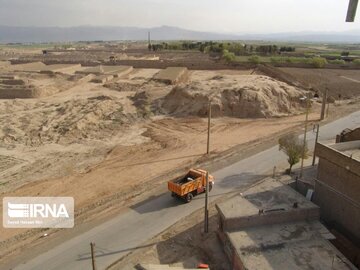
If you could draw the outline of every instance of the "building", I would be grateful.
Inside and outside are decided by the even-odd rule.
[[[353,241],[356,245],[360,246],[360,141],[351,141],[330,145],[326,145],[319,143],[316,145],[315,152],[319,159],[317,178],[315,181],[315,189],[313,201],[321,207],[321,218],[337,230]]]
[[[349,129],[347,129],[343,130],[340,134],[336,136],[336,143],[352,141],[356,140],[360,140],[360,127],[353,130]]]
[[[357,269],[327,240],[335,238],[319,221],[320,211],[319,207],[288,186],[273,179],[267,179],[262,183],[252,188],[243,194],[239,194],[222,203],[216,205],[219,216],[219,237],[223,243],[224,249],[230,261],[234,270],[277,269]]]

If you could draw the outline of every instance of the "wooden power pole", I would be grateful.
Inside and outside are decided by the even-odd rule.
[[[315,164],[315,157],[316,159],[315,152],[315,148],[318,141],[319,131],[319,124],[317,124],[316,135],[314,149],[313,155],[312,166],[316,165]]]
[[[211,102],[209,102],[208,113],[208,127],[207,142],[207,154],[211,153],[210,152],[210,136],[211,120]]]
[[[321,113],[320,120],[324,120],[325,116],[326,105],[327,101],[328,91],[327,88],[323,93],[323,97],[322,104]]]
[[[303,175],[303,171],[305,155],[306,141],[307,130],[308,122],[308,118],[310,107],[310,95],[308,95],[306,99],[306,115],[305,124],[304,137],[303,144],[302,155],[301,164],[300,175],[300,179]]]
[[[209,174],[207,171],[206,176],[206,186],[205,203],[205,210],[204,227],[204,232],[207,233],[208,233],[208,226],[209,228],[208,219],[208,200],[209,184]]]
[[[95,243],[92,242],[90,243],[91,249],[92,265],[92,270],[96,270],[95,255]]]

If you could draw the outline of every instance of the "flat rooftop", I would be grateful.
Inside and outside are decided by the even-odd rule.
[[[360,147],[359,149],[355,149],[344,151],[342,152],[352,158],[360,161]]]
[[[250,227],[240,231],[226,233],[226,234],[234,249],[243,264],[245,269],[263,269],[261,270],[273,269],[356,269],[350,262],[325,239],[334,238],[323,225],[317,221],[300,222],[276,224],[263,226]]]
[[[356,159],[356,160],[360,161],[360,141],[348,141],[350,142],[345,142],[329,145],[327,146],[338,151],[350,157],[352,157],[352,159]]]
[[[283,184],[280,182],[273,179],[268,179],[262,183],[262,184],[252,188],[243,194],[239,194],[224,202],[218,204],[217,207],[225,219],[248,217],[259,215],[259,210],[263,211],[262,215],[266,215],[277,212],[282,212],[295,211],[301,209],[309,209],[318,208],[316,205],[288,186]],[[294,206],[296,203],[296,209]]]

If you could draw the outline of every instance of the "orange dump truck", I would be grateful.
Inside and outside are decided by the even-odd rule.
[[[199,169],[190,169],[188,173],[184,176],[175,179],[168,182],[168,188],[171,193],[172,197],[178,197],[183,199],[187,202],[190,202],[193,198],[195,196],[206,191],[206,171]],[[209,193],[214,185],[214,177],[209,174]]]

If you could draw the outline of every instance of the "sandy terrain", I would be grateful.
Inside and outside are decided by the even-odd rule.
[[[189,156],[187,146],[191,144],[194,153],[202,154],[201,148],[205,145],[205,137],[198,134],[205,134],[207,119],[197,118],[173,118],[162,112],[177,103],[182,104],[179,98],[170,96],[175,88],[150,80],[157,70],[135,70],[126,78],[122,78],[103,86],[90,83],[85,83],[74,86],[68,90],[46,98],[24,100],[0,100],[1,123],[0,134],[0,145],[2,149],[2,161],[4,169],[1,173],[2,181],[1,191],[6,192],[27,182],[37,181],[47,178],[59,177],[74,173],[84,173],[94,164],[103,159],[110,150],[112,151],[108,158],[119,151],[113,147],[124,147],[127,158],[125,163],[134,163],[138,157],[136,146],[149,152],[149,159],[153,158],[153,152],[169,158]],[[283,95],[282,100],[288,101],[287,97],[302,95],[301,91],[264,76],[252,75],[224,75],[216,82],[201,85],[206,80],[214,74],[204,72],[192,72],[191,83],[200,86],[204,93],[216,96],[218,89],[225,84],[234,87],[255,89],[255,83],[259,82],[258,87],[262,91],[270,90],[275,93],[279,92]],[[218,146],[214,140],[214,151],[220,151],[238,143],[231,138],[239,138],[233,134],[239,128],[249,128],[249,133],[255,135],[250,139],[258,139],[262,132],[250,132],[254,127],[259,125],[258,121],[250,121],[243,119],[230,118],[213,121],[213,134],[220,133],[222,138],[227,137],[227,141]],[[287,120],[276,119],[266,122],[268,132],[277,132],[288,125],[280,122],[290,122]],[[37,84],[50,87],[58,80],[43,77]],[[269,105],[269,100],[260,100],[258,105],[264,104],[268,112],[276,113],[274,104]],[[242,107],[236,98],[228,98],[231,106]],[[184,107],[181,112],[191,114],[194,106]],[[257,116],[256,106],[244,116]],[[72,84],[68,82],[61,87],[68,87]],[[288,110],[288,115],[298,112]],[[140,155],[146,160],[142,150]],[[129,157],[129,148],[133,154]],[[29,75],[33,77],[45,75]],[[120,184],[124,186],[126,179]],[[296,116],[293,120],[297,122]]]
[[[208,104],[211,100],[212,106],[212,117],[221,117],[226,116],[240,118],[263,118],[285,116],[293,115],[299,112],[301,105],[298,100],[306,93],[300,89],[275,80],[267,76],[255,75],[243,75],[239,76],[229,75],[215,75],[211,77],[207,72],[194,71],[190,82],[186,84],[182,84],[176,87],[165,97],[163,105],[167,112],[173,115],[182,116],[194,115],[197,116],[207,116]]]
[[[68,89],[51,96],[37,99],[7,100],[0,100],[0,182],[1,196],[74,196],[77,222],[91,210],[114,198],[126,201],[153,188],[155,184],[152,180],[163,174],[164,178],[155,182],[162,184],[167,181],[166,174],[177,169],[185,168],[205,160],[207,119],[195,116],[191,117],[191,106],[185,115],[184,110],[169,112],[167,105],[176,102],[169,96],[175,87],[156,82],[151,79],[159,70],[134,70],[126,76],[115,79],[104,86],[88,82],[75,84],[70,80],[66,81]],[[198,71],[190,73],[191,83],[197,86],[196,93],[201,94],[201,88],[208,96],[220,94],[218,88],[227,86],[239,90],[259,86],[251,92],[257,92],[265,98],[258,98],[258,106],[251,111],[255,117],[266,108],[266,112],[263,116],[278,116],[271,118],[245,119],[238,115],[217,115],[234,117],[220,117],[213,119],[211,127],[211,145],[212,157],[216,157],[234,146],[257,141],[301,125],[304,119],[303,110],[297,99],[303,91],[262,75],[249,75],[250,71],[221,71],[217,72]],[[5,240],[1,247],[8,247],[13,244],[20,245],[19,239],[24,239],[40,230],[0,230],[0,239]],[[222,104],[224,111],[228,110],[225,106],[241,106],[241,99],[231,96],[226,103]],[[314,120],[318,118],[319,105],[315,103],[310,119]],[[280,96],[272,100],[269,96],[270,92]],[[205,83],[220,74],[221,78]],[[285,104],[285,110],[278,110]]]

